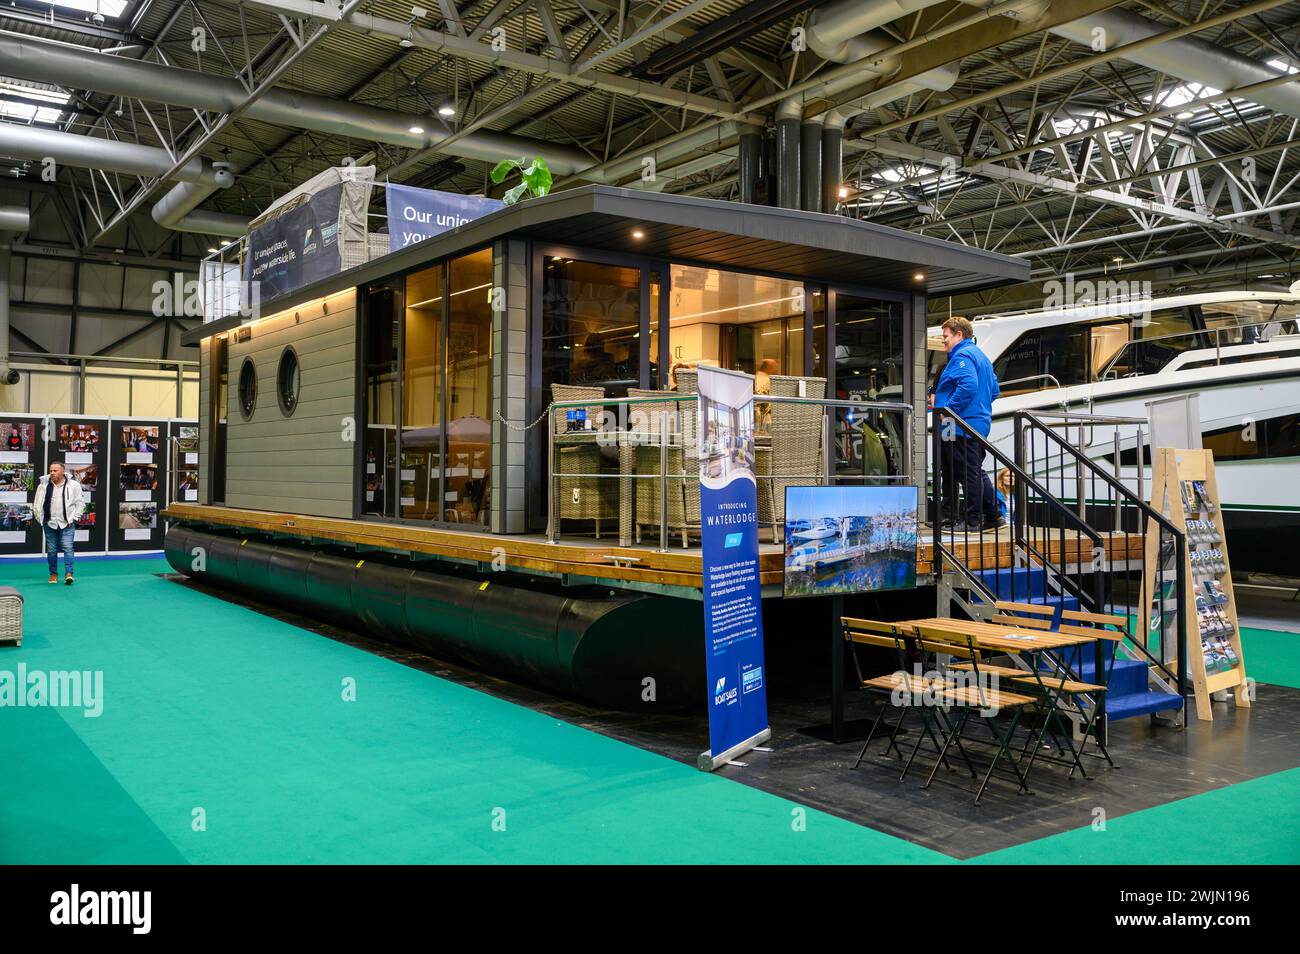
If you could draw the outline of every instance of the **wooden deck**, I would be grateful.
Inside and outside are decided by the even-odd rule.
[[[421,527],[404,524],[320,517],[189,504],[173,503],[163,516],[197,525],[232,528],[262,534],[341,544],[363,550],[376,550],[499,568],[542,574],[577,581],[606,582],[610,585],[698,592],[702,587],[701,548],[673,548],[662,554],[649,544],[620,547],[615,539],[607,542],[570,536],[552,545],[540,534],[496,535],[480,531]],[[1011,543],[1004,533],[996,546],[991,533],[983,541],[955,542],[955,550],[973,570],[1012,567]],[[765,586],[780,587],[783,576],[783,554],[781,546],[768,542],[760,548],[760,582]],[[1117,534],[1107,549],[1110,563],[1141,559],[1141,539]],[[925,527],[919,546],[918,579],[930,577],[933,546]],[[1075,536],[1063,540],[1068,562],[1092,562],[1091,550]],[[1054,539],[1051,556],[1057,559],[1062,542]]]

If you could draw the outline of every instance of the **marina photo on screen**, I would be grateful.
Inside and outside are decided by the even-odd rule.
[[[788,597],[824,596],[916,587],[918,494],[916,487],[856,486],[794,486],[786,489],[784,561],[784,595]]]

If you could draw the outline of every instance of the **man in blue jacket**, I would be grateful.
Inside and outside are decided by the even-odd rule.
[[[985,439],[990,432],[992,403],[1001,393],[991,362],[975,344],[973,328],[969,320],[953,316],[942,324],[943,342],[949,359],[935,387],[934,407],[950,409]],[[955,530],[979,532],[999,526],[1001,521],[993,487],[983,468],[985,453],[983,446],[959,428],[941,431],[941,440],[952,440],[953,464],[965,498],[965,524],[956,524]],[[942,421],[937,421],[934,426],[944,427]]]

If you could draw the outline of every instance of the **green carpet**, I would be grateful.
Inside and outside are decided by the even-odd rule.
[[[24,647],[0,649],[0,671],[99,670],[104,676],[103,714],[90,719],[74,708],[0,708],[0,863],[396,863],[400,862],[671,863],[945,863],[947,856],[625,744],[160,579],[167,566],[160,558],[84,562],[75,587],[47,586],[41,564],[0,562],[0,583],[20,586],[26,597]],[[1300,774],[1291,771],[1112,820],[1106,833],[1072,832],[978,859],[995,862],[1233,861],[1296,860]],[[1232,817],[1232,856],[1204,832],[1222,830],[1222,818]],[[1266,649],[1247,650],[1252,672],[1261,674]],[[342,700],[343,680],[356,680],[356,702]],[[1288,655],[1277,666],[1294,680],[1300,669]],[[192,827],[195,808],[204,812],[206,831]]]
[[[0,862],[386,863],[421,862],[943,863],[945,856],[593,733],[159,579],[162,560],[86,561],[73,588],[45,585],[39,564],[0,565],[0,582],[21,586],[27,599],[25,646],[0,651],[0,669],[90,669],[104,672],[104,711],[97,719],[72,709],[26,708],[0,710]],[[342,701],[342,680],[355,679],[357,702]],[[192,831],[193,809],[206,813],[206,831]]]
[[[1296,865],[1300,857],[1300,769],[1289,770],[1108,820],[1104,831],[1086,827],[981,856],[976,863],[1015,864],[1078,864],[1137,865],[1214,864],[1224,865],[1261,864]]]
[[[1259,683],[1300,688],[1300,634],[1242,627],[1243,649],[1247,675]]]

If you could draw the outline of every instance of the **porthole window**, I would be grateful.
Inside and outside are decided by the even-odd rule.
[[[296,353],[292,347],[286,347],[282,353],[277,371],[277,386],[279,403],[282,413],[286,416],[292,415],[298,403],[300,383],[300,370]]]
[[[240,410],[244,420],[251,420],[256,406],[257,392],[257,380],[255,367],[251,358],[245,358],[242,364],[239,377],[238,394]]]

